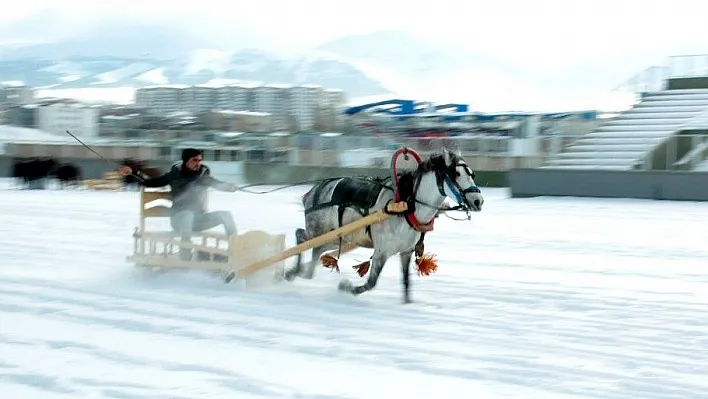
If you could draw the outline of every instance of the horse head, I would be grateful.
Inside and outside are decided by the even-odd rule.
[[[458,208],[466,211],[481,212],[484,201],[481,191],[474,181],[475,173],[469,167],[460,155],[447,150],[443,150],[442,154],[433,155],[429,160],[431,164],[431,169],[435,172],[438,189],[440,193],[443,197],[447,197],[453,200],[458,204]]]

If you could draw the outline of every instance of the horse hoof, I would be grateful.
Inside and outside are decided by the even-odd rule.
[[[296,277],[296,273],[290,272],[286,272],[282,274],[282,280],[289,281],[287,282],[292,282],[295,278]]]
[[[339,291],[352,292],[352,283],[348,280],[341,280],[338,285],[338,289]]]

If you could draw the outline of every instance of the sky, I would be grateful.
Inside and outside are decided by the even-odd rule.
[[[441,0],[416,2],[396,0],[358,0],[354,1],[300,0],[296,1],[270,0],[249,1],[241,0],[202,0],[195,2],[144,0],[63,0],[26,0],[8,2],[0,15],[0,22],[21,20],[44,12],[66,23],[65,29],[118,16],[147,21],[173,21],[177,23],[193,23],[207,33],[213,25],[223,31],[254,32],[253,41],[260,35],[268,36],[265,41],[274,48],[308,47],[342,36],[385,29],[398,29],[442,43],[552,66],[560,62],[573,63],[590,59],[600,62],[602,58],[625,54],[642,54],[662,58],[668,53],[706,50],[705,17],[708,13],[708,3],[692,0],[532,0],[502,0],[488,1],[460,0]]]
[[[461,48],[484,57],[492,57],[528,71],[547,74],[560,73],[571,68],[584,68],[594,74],[606,72],[609,80],[615,81],[618,74],[630,78],[632,74],[654,65],[666,65],[668,56],[708,53],[708,39],[705,17],[708,13],[708,3],[695,0],[496,0],[492,1],[462,0],[409,1],[389,0],[328,1],[324,0],[262,0],[256,1],[234,0],[165,1],[153,0],[63,0],[24,0],[6,4],[0,16],[0,40],[24,40],[29,34],[42,41],[76,33],[87,27],[118,19],[147,23],[175,24],[185,30],[208,38],[217,45],[233,50],[250,47],[279,52],[303,51],[340,37],[383,30],[399,30],[449,49]],[[708,70],[708,57],[699,65],[690,65]]]

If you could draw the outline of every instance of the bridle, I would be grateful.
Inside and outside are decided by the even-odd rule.
[[[433,217],[428,223],[424,223],[416,219],[414,212],[416,204],[420,204],[434,209],[438,212],[457,211],[465,211],[467,220],[471,220],[471,211],[473,207],[466,198],[466,194],[471,193],[481,193],[479,187],[473,184],[466,188],[462,188],[457,181],[457,177],[461,174],[457,171],[457,167],[463,167],[466,173],[473,179],[475,175],[469,168],[467,164],[458,160],[452,165],[446,165],[442,157],[430,159],[428,164],[422,164],[413,172],[414,180],[412,191],[408,198],[403,199],[408,203],[408,211],[406,211],[406,219],[411,227],[417,230],[430,230],[436,217]],[[436,185],[440,194],[444,199],[449,196],[445,191],[445,185],[449,188],[452,193],[457,206],[443,208],[428,204],[416,198],[420,183],[423,175],[428,172],[435,173]],[[451,218],[455,220],[464,220],[460,219]]]

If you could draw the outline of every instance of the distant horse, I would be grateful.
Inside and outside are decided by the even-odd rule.
[[[53,176],[59,181],[60,187],[62,189],[68,186],[72,186],[77,187],[81,178],[81,172],[78,166],[69,163],[65,163],[57,166],[49,173]]]
[[[439,212],[449,209],[441,207],[448,196],[459,204],[455,209],[477,212],[481,211],[484,199],[474,180],[475,176],[462,158],[448,151],[431,156],[414,170],[401,173],[398,177],[398,188],[392,185],[392,177],[384,179],[360,179],[349,177],[328,179],[315,185],[303,197],[302,202],[305,208],[305,229],[296,229],[297,244],[333,230],[376,211],[395,201],[397,188],[399,199],[408,203],[408,211],[399,216],[394,216],[356,232],[344,236],[339,243],[333,243],[313,248],[311,261],[303,264],[299,255],[296,265],[285,272],[284,278],[290,282],[296,277],[311,279],[320,256],[326,250],[344,247],[346,252],[357,247],[373,248],[367,281],[362,285],[356,286],[346,279],[339,283],[339,290],[357,295],[374,288],[386,261],[395,254],[399,254],[402,272],[403,302],[410,303],[409,282],[409,268],[413,252],[420,256],[423,235],[432,228],[432,223]]]
[[[56,160],[52,158],[31,158],[29,159],[17,159],[13,164],[12,177],[20,181],[20,187],[25,185],[30,189],[45,189],[47,180],[57,164]]]

